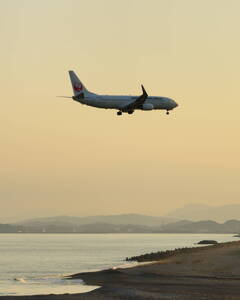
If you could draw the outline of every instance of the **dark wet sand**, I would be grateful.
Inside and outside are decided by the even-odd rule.
[[[144,299],[171,299],[188,300],[213,299],[233,300],[240,299],[240,241],[238,242],[225,243],[214,246],[192,249],[191,253],[182,253],[178,251],[175,255],[147,265],[130,268],[75,274],[71,278],[80,278],[90,285],[98,285],[102,287],[86,294],[74,294],[38,296],[6,297],[0,297],[0,300],[21,300],[25,299],[32,300],[53,300],[57,299],[62,300],[96,300]]]

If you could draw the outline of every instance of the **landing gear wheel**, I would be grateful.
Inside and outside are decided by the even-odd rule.
[[[118,111],[117,114],[118,115],[122,115],[122,111]]]
[[[133,114],[134,111],[132,110],[127,112],[129,113],[127,114]]]
[[[167,111],[166,114],[169,115],[169,111]]]

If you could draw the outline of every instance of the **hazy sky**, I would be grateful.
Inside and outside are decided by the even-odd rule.
[[[66,214],[77,215],[115,214],[132,212],[156,215],[162,215],[177,207],[190,203],[202,203],[214,205],[240,203],[240,133],[240,33],[240,0],[41,0],[0,0],[1,84],[0,135],[1,139],[0,158],[0,221],[16,216],[36,216]],[[168,116],[162,111],[147,112],[137,112],[133,115],[117,116],[114,110],[102,110],[81,105],[69,99],[57,99],[56,95],[73,95],[67,73],[68,69],[74,69],[90,91],[100,93],[141,95],[140,84],[144,84],[148,94],[173,97],[180,105]]]

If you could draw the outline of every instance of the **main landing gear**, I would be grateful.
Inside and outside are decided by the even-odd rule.
[[[134,112],[134,110],[130,110],[126,112],[129,114],[133,114]],[[124,113],[122,111],[118,111],[117,114],[118,115],[122,115]]]

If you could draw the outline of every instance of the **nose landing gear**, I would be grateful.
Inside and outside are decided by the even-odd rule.
[[[166,114],[169,115],[169,111],[167,110]]]

